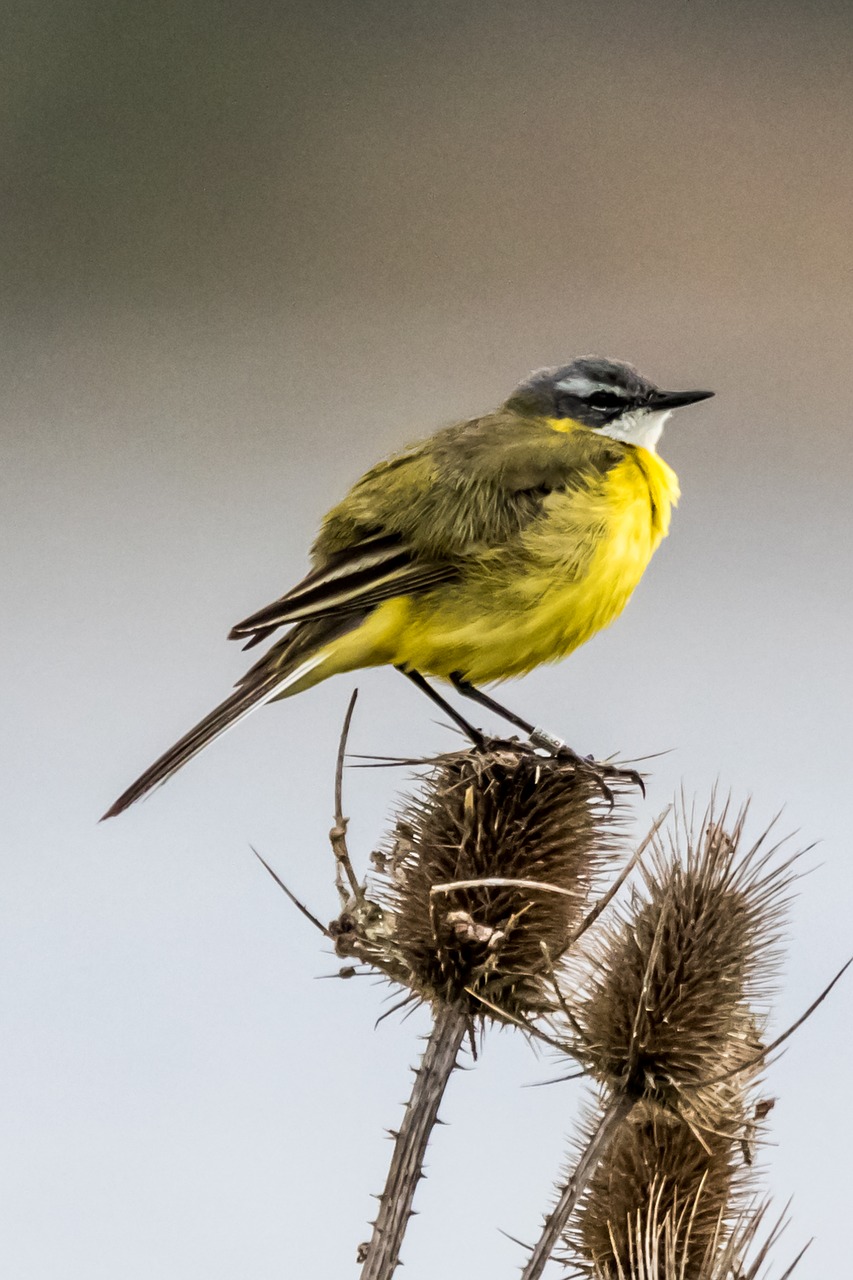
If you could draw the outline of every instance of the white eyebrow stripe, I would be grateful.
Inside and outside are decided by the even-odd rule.
[[[620,387],[607,384],[589,378],[583,375],[569,376],[555,385],[557,389],[582,399],[586,399],[598,392],[604,392],[622,397],[627,399],[627,393]]]

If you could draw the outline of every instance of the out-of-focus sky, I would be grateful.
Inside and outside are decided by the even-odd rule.
[[[425,1017],[373,1024],[386,1007],[383,987],[316,981],[337,966],[248,852],[252,841],[322,918],[335,913],[327,846],[335,746],[353,680],[342,678],[243,723],[141,807],[99,828],[95,819],[144,765],[222,697],[245,666],[226,629],[298,579],[320,515],[375,458],[442,423],[495,405],[529,369],[593,351],[630,359],[664,386],[713,386],[718,398],[676,417],[661,447],[684,487],[672,534],[620,622],[568,661],[505,688],[506,700],[596,754],[663,752],[635,820],[640,831],[680,787],[703,804],[714,786],[752,800],[755,832],[783,807],[778,829],[821,842],[793,912],[790,958],[774,1026],[792,1022],[851,951],[851,535],[853,11],[845,3],[488,3],[146,4],[7,5],[2,43],[2,345],[3,853],[0,1090],[0,1269],[15,1280],[350,1276],[390,1151],[381,1129],[395,1126]],[[512,1034],[493,1034],[476,1069],[453,1079],[404,1254],[407,1278],[513,1274],[521,1254],[497,1229],[532,1238],[575,1113],[577,1084],[522,1090],[551,1072]],[[779,1261],[814,1235],[802,1277],[842,1274],[849,1261],[851,982],[825,1003],[773,1069],[769,1189],[794,1215]],[[456,740],[392,671],[361,677],[353,751],[418,755]],[[353,848],[363,860],[383,835],[402,775],[359,769],[345,780]]]

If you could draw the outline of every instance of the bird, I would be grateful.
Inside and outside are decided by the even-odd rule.
[[[498,703],[478,686],[517,676],[568,655],[619,616],[670,526],[671,510],[679,498],[679,479],[656,451],[664,425],[672,411],[709,398],[711,390],[665,392],[627,362],[590,355],[530,374],[497,409],[443,428],[371,467],[325,517],[311,551],[311,571],[290,591],[234,626],[229,636],[250,648],[276,637],[227,698],[141,774],[102,816],[112,818],[169,778],[191,758],[260,705],[299,694],[335,674],[386,664],[400,670],[476,739],[479,733],[427,680],[437,677],[528,733],[535,746],[555,749],[566,744]]]

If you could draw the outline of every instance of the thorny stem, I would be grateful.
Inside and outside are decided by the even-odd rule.
[[[440,1104],[468,1026],[468,1019],[462,1006],[439,1007],[422,1060],[415,1073],[415,1080],[400,1130],[396,1135],[390,1167],[360,1280],[390,1280],[398,1264],[401,1246],[411,1213],[416,1188],[423,1174],[423,1163],[430,1135],[436,1123]]]
[[[522,1273],[521,1280],[539,1280],[573,1212],[589,1181],[615,1134],[634,1106],[636,1098],[621,1090],[611,1098],[594,1133],[567,1182],[554,1209],[546,1219],[542,1233],[532,1252]]]

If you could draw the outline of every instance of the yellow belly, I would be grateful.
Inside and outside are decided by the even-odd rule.
[[[660,458],[641,449],[635,449],[592,488],[551,495],[546,502],[547,518],[531,528],[515,545],[491,550],[463,578],[417,597],[396,598],[383,603],[355,630],[335,642],[319,677],[362,666],[392,663],[444,678],[457,671],[476,685],[523,673],[569,653],[619,616],[669,525],[670,507],[678,498],[677,478]]]

